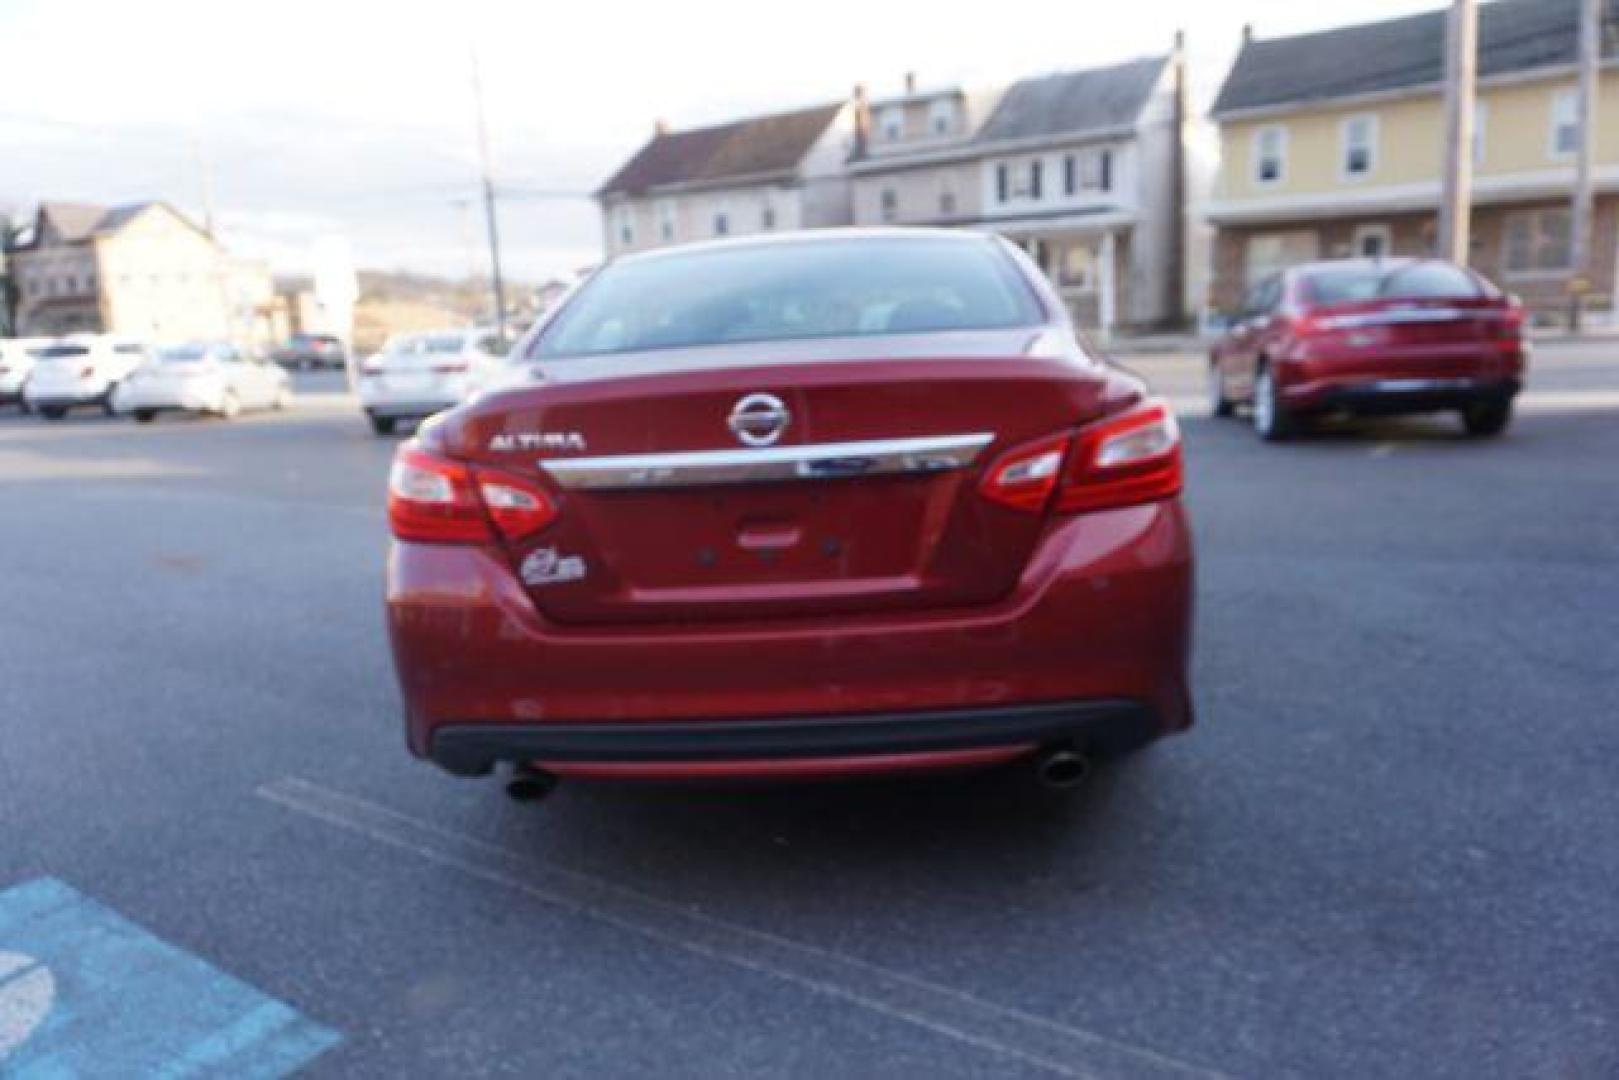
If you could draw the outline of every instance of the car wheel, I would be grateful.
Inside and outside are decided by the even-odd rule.
[[[373,432],[379,436],[391,435],[394,431],[396,426],[396,418],[384,416],[370,415],[369,419]]]
[[[137,423],[150,423],[154,420],[156,415],[155,410],[147,409],[136,409],[133,414],[134,418]]]
[[[1229,417],[1234,413],[1235,404],[1226,394],[1225,379],[1223,369],[1217,361],[1211,359],[1208,368],[1208,390],[1211,415],[1218,418]]]
[[[40,407],[40,415],[45,419],[51,421],[58,421],[65,417],[67,410],[59,406]]]
[[[218,414],[222,419],[234,419],[240,414],[240,402],[234,392],[227,391],[222,397]]]
[[[1292,437],[1297,431],[1296,420],[1280,400],[1279,391],[1270,366],[1266,364],[1260,368],[1255,381],[1253,409],[1253,426],[1260,438],[1266,441],[1282,441]]]
[[[1490,401],[1471,404],[1462,409],[1460,413],[1462,422],[1467,435],[1473,437],[1489,437],[1501,434],[1509,425],[1512,415],[1512,403],[1508,401]]]

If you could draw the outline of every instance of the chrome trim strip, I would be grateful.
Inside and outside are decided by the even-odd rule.
[[[1349,329],[1378,326],[1450,322],[1470,320],[1495,321],[1502,317],[1493,309],[1460,309],[1447,307],[1443,308],[1405,308],[1350,315],[1329,316],[1321,319],[1319,325],[1325,329]]]
[[[585,490],[639,489],[828,479],[878,475],[940,472],[966,468],[995,437],[992,431],[958,435],[760,448],[540,460],[539,465],[564,489]]]
[[[1390,379],[1373,381],[1368,385],[1373,389],[1380,392],[1396,393],[1438,391],[1467,388],[1476,384],[1478,380],[1467,378],[1435,378],[1429,379],[1414,378],[1410,379]]]

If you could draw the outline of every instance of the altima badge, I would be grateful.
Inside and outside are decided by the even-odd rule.
[[[563,556],[553,547],[538,548],[525,557],[520,566],[520,574],[525,585],[540,586],[581,580],[586,577],[586,565],[583,556]]]
[[[765,447],[776,443],[791,424],[791,414],[781,399],[771,394],[755,393],[743,397],[735,405],[727,420],[728,427],[741,442],[751,447]]]
[[[492,452],[534,451],[542,450],[585,451],[586,443],[582,433],[575,431],[532,431],[528,432],[500,433],[492,436],[487,447]]]

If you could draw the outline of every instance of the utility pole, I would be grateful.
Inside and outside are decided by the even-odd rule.
[[[503,349],[506,343],[507,327],[504,292],[499,250],[498,227],[494,188],[491,175],[490,155],[484,109],[482,85],[476,49],[471,52],[472,76],[483,195],[488,236],[494,307],[497,332]]]
[[[1475,102],[1477,18],[1476,0],[1453,0],[1447,28],[1446,71],[1446,156],[1439,212],[1438,255],[1460,265],[1469,263]]]
[[[1578,333],[1582,324],[1584,294],[1589,286],[1591,239],[1593,220],[1593,162],[1597,130],[1598,88],[1601,24],[1601,0],[1581,0],[1578,61],[1579,70],[1576,118],[1578,131],[1575,181],[1572,195],[1570,263],[1570,329]]]

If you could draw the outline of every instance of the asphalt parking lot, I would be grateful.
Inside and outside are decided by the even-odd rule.
[[[1619,1076],[1619,344],[1541,347],[1517,423],[1501,440],[1466,441],[1451,417],[1337,425],[1299,443],[1263,446],[1242,423],[1207,419],[1195,362],[1166,356],[1131,361],[1186,409],[1189,495],[1200,555],[1195,731],[1103,772],[1070,799],[1054,802],[1004,774],[879,784],[749,790],[567,785],[540,806],[510,803],[495,783],[451,779],[405,755],[382,622],[383,480],[393,443],[375,438],[329,377],[302,378],[307,395],[289,414],[141,425],[84,414],[59,424],[0,414],[0,956],[28,951],[6,933],[4,891],[47,878],[302,1017],[312,1075],[518,1074]],[[92,977],[56,978],[62,1046],[93,1037]],[[245,1073],[276,1063],[210,1043]],[[0,963],[0,1075],[5,1072],[6,972]],[[134,1047],[163,1042],[157,1021],[128,1035]]]

